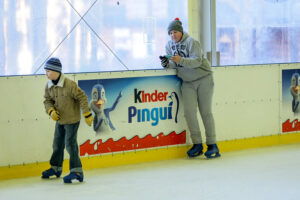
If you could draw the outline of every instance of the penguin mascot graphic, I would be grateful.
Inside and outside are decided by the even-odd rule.
[[[176,116],[174,117],[175,123],[178,123],[178,117],[177,119],[178,115],[179,105],[179,100],[178,96],[176,92],[172,92],[170,96],[168,97],[171,99],[171,103],[170,101],[169,106],[173,107],[172,108],[172,112],[173,113],[169,113],[169,115],[171,114],[171,116]]]
[[[294,73],[292,76],[291,81],[291,85],[290,90],[292,97],[293,95],[292,106],[292,111],[293,111],[295,115],[300,115],[299,98],[300,100],[300,85],[299,87],[300,79],[300,75],[298,73]]]
[[[120,92],[112,107],[110,108],[105,108],[107,101],[104,86],[100,84],[95,84],[92,90],[92,95],[91,93],[92,98],[90,102],[90,107],[95,114],[93,125],[94,131],[98,134],[101,132],[110,132],[114,130],[115,130],[115,128],[112,123],[110,117],[110,112],[114,110],[116,107],[119,101],[122,96],[121,91]]]

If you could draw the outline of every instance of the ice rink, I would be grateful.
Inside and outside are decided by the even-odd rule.
[[[146,199],[161,200],[177,199],[188,200],[254,200],[300,200],[300,144],[291,144],[272,147],[268,147],[223,153],[221,158],[208,160],[203,157],[195,159],[190,159],[184,158],[180,159],[156,162],[91,170],[85,171],[85,179],[83,183],[64,184],[62,178],[47,180],[43,180],[39,177],[34,177],[19,179],[0,181],[0,200],[41,200],[47,199],[52,200],[99,199],[106,200],[110,199],[131,200],[142,200]]]

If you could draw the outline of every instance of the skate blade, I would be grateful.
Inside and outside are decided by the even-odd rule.
[[[73,182],[71,181],[64,181],[65,184],[71,184]]]
[[[217,158],[221,156],[221,155],[218,151],[217,153],[210,155],[204,155],[208,158],[207,159]]]
[[[43,176],[42,174],[41,178],[44,179],[58,179],[61,177],[56,175],[48,176]]]
[[[72,180],[64,180],[64,183],[68,184],[72,183]],[[78,180],[79,182],[83,182],[83,178],[77,178],[74,180]]]
[[[189,159],[190,158],[194,158],[202,155],[204,153],[202,152],[203,153],[194,154],[188,155],[190,154],[187,155]]]

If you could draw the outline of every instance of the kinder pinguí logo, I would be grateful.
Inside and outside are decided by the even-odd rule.
[[[160,120],[170,120],[174,119],[176,123],[178,122],[177,117],[178,116],[179,102],[178,96],[176,92],[171,92],[171,93],[164,91],[163,92],[156,90],[152,93],[148,93],[143,90],[138,90],[136,87],[134,90],[134,103],[139,104],[137,109],[137,106],[132,106],[128,107],[128,123],[139,122],[137,123],[147,122],[151,122],[151,126],[157,126]],[[147,108],[148,103],[160,103],[162,102],[166,102],[165,106]]]

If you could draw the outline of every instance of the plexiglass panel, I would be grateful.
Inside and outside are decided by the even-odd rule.
[[[277,63],[300,62],[300,1],[296,0],[253,0],[249,1],[241,0],[216,0],[216,11],[217,49],[220,53],[220,65],[237,65],[254,64]]]
[[[158,56],[165,53],[165,44],[169,38],[166,30],[170,21],[179,16],[183,24],[184,28],[187,32],[187,1],[177,0],[154,0],[140,1],[128,0],[124,1],[108,0],[41,0],[37,1],[27,0],[1,0],[0,5],[0,76],[11,75],[40,74],[44,73],[43,65],[49,57],[54,56],[61,58],[64,73],[79,72],[110,71],[152,69],[161,68]]]

